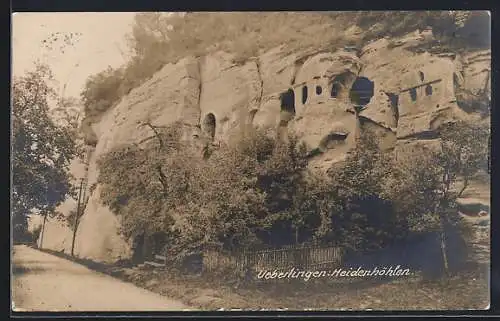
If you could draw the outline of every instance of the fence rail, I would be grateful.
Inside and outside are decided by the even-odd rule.
[[[330,268],[341,265],[342,257],[342,252],[340,248],[334,247],[329,247],[310,246],[306,247],[293,247],[252,251],[246,251],[230,254],[226,254],[216,251],[210,251],[203,254],[203,267],[204,271],[210,272],[218,270],[230,269],[242,272],[249,270],[262,270],[287,269],[292,267],[311,270],[316,269]]]

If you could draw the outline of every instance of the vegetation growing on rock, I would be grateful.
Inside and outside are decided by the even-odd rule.
[[[482,169],[481,159],[486,159],[488,132],[467,123],[457,123],[445,129],[440,150],[411,155],[396,160],[394,153],[381,151],[370,131],[363,134],[357,147],[344,162],[331,168],[327,177],[308,170],[306,148],[293,135],[284,142],[268,136],[263,129],[256,128],[247,132],[231,144],[215,150],[208,159],[203,159],[198,152],[182,145],[178,135],[165,135],[176,131],[178,127],[169,127],[161,134],[162,138],[141,149],[133,146],[125,146],[109,153],[100,160],[99,182],[102,186],[101,195],[104,202],[123,218],[123,232],[128,238],[142,233],[149,235],[160,232],[167,235],[167,247],[175,253],[216,248],[231,251],[260,246],[277,246],[312,243],[333,244],[358,251],[382,248],[406,239],[413,233],[423,233],[431,231],[445,231],[445,226],[462,226],[459,216],[453,209],[455,200],[459,195],[452,186],[460,175],[470,176]],[[475,132],[474,141],[463,136]]]

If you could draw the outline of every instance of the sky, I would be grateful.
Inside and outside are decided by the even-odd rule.
[[[20,76],[26,71],[33,68],[33,62],[38,59],[49,64],[59,85],[60,94],[65,83],[64,97],[71,96],[78,97],[88,76],[100,72],[109,66],[116,67],[124,63],[126,58],[123,54],[126,50],[125,36],[131,29],[134,13],[14,13],[12,19],[12,72],[14,76]],[[63,42],[59,40],[53,43],[56,48],[52,50],[43,45],[43,40],[50,40],[50,35],[57,32],[64,34],[74,33],[79,35],[74,37],[73,45],[63,47],[64,54],[60,49]]]
[[[134,13],[15,13],[12,17],[12,74],[19,77],[32,68],[35,60],[39,59],[50,66],[59,85],[59,92],[66,97],[72,96],[78,98],[88,76],[100,72],[109,66],[117,67],[126,61],[122,53],[126,49],[125,36],[131,29]],[[47,49],[43,44],[43,40],[50,40],[52,34],[57,32],[64,34],[74,33],[80,35],[74,38],[73,46],[64,46],[64,53],[59,50],[64,42],[60,41],[53,42],[56,50]],[[59,210],[66,213],[75,206],[75,201],[68,200],[60,206]],[[31,222],[36,225],[40,223],[35,214],[35,221]],[[63,93],[62,88],[66,82],[66,88]]]

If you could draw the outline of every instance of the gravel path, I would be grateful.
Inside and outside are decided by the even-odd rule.
[[[190,309],[186,305],[132,285],[103,274],[93,271],[81,265],[31,248],[23,245],[14,246],[12,262],[13,275],[12,280],[12,306],[14,311],[125,311],[168,311]]]

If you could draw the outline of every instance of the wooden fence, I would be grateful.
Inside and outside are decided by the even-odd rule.
[[[341,249],[337,247],[313,246],[293,246],[284,248],[247,251],[230,254],[226,254],[216,251],[209,251],[203,254],[203,270],[209,272],[227,269],[235,270],[239,272],[243,272],[249,269],[254,271],[271,270],[277,269],[280,270],[288,269],[293,267],[303,269],[312,270],[325,269],[339,266],[342,261],[342,253]]]

